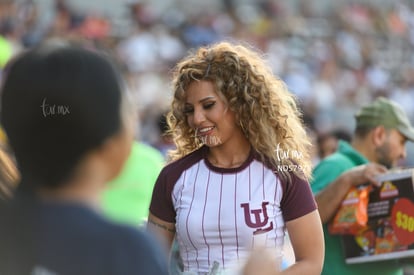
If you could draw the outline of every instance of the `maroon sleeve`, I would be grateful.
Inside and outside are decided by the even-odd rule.
[[[283,215],[285,221],[290,221],[303,216],[317,209],[317,205],[310,187],[310,183],[302,179],[292,173],[291,176],[291,181],[282,183],[284,185],[283,192],[283,197],[281,203],[281,208]]]
[[[175,223],[175,217],[176,215],[172,200],[172,191],[174,186],[174,182],[169,181],[168,172],[172,166],[166,166],[161,171],[154,186],[152,197],[149,210],[151,214],[167,222]]]
[[[180,177],[184,171],[202,159],[206,149],[206,147],[201,147],[201,148],[180,159],[173,162],[164,167],[160,173],[158,177],[154,187],[151,201],[149,211],[155,216],[167,222],[175,223],[176,214],[172,199],[172,192],[175,185],[177,181]]]

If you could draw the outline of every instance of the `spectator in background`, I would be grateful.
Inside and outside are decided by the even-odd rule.
[[[162,253],[148,235],[133,228],[110,223],[98,213],[99,195],[106,183],[118,174],[130,151],[133,132],[127,108],[123,107],[121,81],[115,69],[103,55],[60,42],[42,45],[18,57],[9,65],[2,89],[1,108],[1,120],[16,158],[21,176],[21,180],[14,198],[6,205],[0,208],[0,274],[51,274],[70,275],[167,274],[166,263]]]
[[[351,138],[349,134],[347,132],[340,130],[334,130],[327,133],[319,134],[316,141],[317,142],[318,152],[318,156],[320,160],[321,160],[330,155],[334,153],[337,149],[339,140],[344,140],[342,141],[350,142]]]
[[[169,128],[166,117],[167,112],[164,112],[159,115],[158,121],[157,119],[157,124],[159,132],[159,138],[152,146],[154,147],[161,152],[165,159],[167,159],[168,153],[171,150],[175,149],[175,145],[173,140],[173,136],[169,129]]]
[[[150,208],[148,229],[158,235],[169,251],[176,237],[184,267],[184,272],[217,274],[223,272],[231,272],[240,267],[253,249],[265,247],[273,251],[274,274],[278,273],[285,233],[287,228],[297,261],[281,274],[319,274],[323,263],[323,243],[320,219],[307,179],[311,168],[309,152],[310,143],[306,134],[295,100],[282,81],[274,76],[259,55],[254,51],[244,46],[227,43],[219,43],[198,50],[180,62],[176,68],[173,81],[174,97],[168,119],[177,149],[172,152],[173,161],[162,170],[155,186]],[[301,155],[278,158],[281,153],[294,151]],[[295,170],[294,165],[302,167]],[[291,164],[292,170],[286,169]]]
[[[407,116],[400,106],[386,98],[380,97],[370,104],[363,106],[356,115],[356,128],[350,144],[340,140],[338,149],[335,153],[322,160],[315,168],[313,172],[312,188],[317,202],[320,214],[324,227],[325,245],[326,249],[324,266],[322,274],[339,274],[343,275],[372,274],[403,275],[402,267],[394,260],[347,265],[341,245],[341,237],[337,235],[332,235],[328,232],[327,225],[333,217],[351,187],[369,183],[377,186],[376,176],[387,171],[387,169],[396,166],[399,160],[406,157],[405,144],[407,140],[414,141],[414,130]]]

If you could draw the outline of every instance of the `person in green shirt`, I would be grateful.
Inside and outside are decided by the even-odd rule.
[[[327,225],[334,216],[342,201],[350,188],[361,184],[370,183],[376,185],[380,184],[375,180],[377,175],[386,172],[388,168],[396,166],[400,160],[406,157],[405,144],[407,140],[414,141],[414,130],[406,114],[399,105],[383,97],[379,97],[372,103],[362,107],[360,111],[355,115],[356,121],[356,128],[351,143],[340,141],[337,151],[323,160],[314,168],[311,186],[315,195],[324,229],[325,245],[325,259],[322,274],[337,275],[379,274],[390,275],[404,274],[402,267],[397,261],[393,260],[355,264],[346,264],[341,243],[341,236],[329,234]]]
[[[145,222],[148,215],[148,211],[154,185],[159,173],[164,165],[164,158],[158,150],[150,146],[140,142],[134,141],[130,154],[119,176],[110,182],[108,184],[102,195],[102,208],[105,215],[112,220],[116,222],[124,223],[135,226],[142,226]]]

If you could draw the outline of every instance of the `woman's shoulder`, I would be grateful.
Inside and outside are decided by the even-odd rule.
[[[162,169],[161,173],[168,176],[178,173],[181,174],[182,171],[186,170],[203,159],[204,158],[204,154],[207,148],[203,146],[184,156],[178,159],[174,160],[169,163]]]

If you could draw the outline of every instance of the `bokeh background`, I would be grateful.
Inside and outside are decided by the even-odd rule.
[[[414,122],[414,1],[408,0],[383,1],[353,0],[346,1],[336,0],[238,0],[150,0],[0,0],[0,64],[1,68],[15,54],[46,39],[62,37],[80,41],[89,47],[108,51],[119,62],[134,103],[139,112],[137,139],[148,144],[160,143],[159,117],[167,109],[171,98],[170,83],[170,71],[176,62],[194,48],[218,41],[227,40],[248,43],[263,52],[275,74],[285,81],[292,93],[296,94],[300,102],[309,131],[316,141],[319,136],[338,130],[351,135],[354,125],[353,115],[358,108],[378,96],[386,96],[400,103]],[[404,166],[414,166],[413,144],[408,143],[408,160],[400,164]],[[319,158],[315,155],[315,164]]]
[[[116,60],[124,77],[131,101],[138,111],[136,140],[154,147],[164,154],[172,145],[169,139],[161,136],[165,126],[161,118],[168,108],[171,97],[170,80],[172,67],[190,51],[200,46],[224,40],[249,44],[261,51],[276,75],[285,81],[291,92],[296,95],[303,111],[309,134],[314,140],[314,164],[334,149],[338,137],[349,138],[354,128],[354,114],[361,106],[380,96],[385,96],[400,103],[414,124],[414,0],[84,0],[0,0],[0,80],[6,63],[15,55],[48,39],[70,39],[81,43],[93,50],[104,50]],[[407,143],[408,158],[399,165],[414,168],[414,143]],[[290,245],[286,242],[285,255],[286,265],[291,264],[294,259]]]

